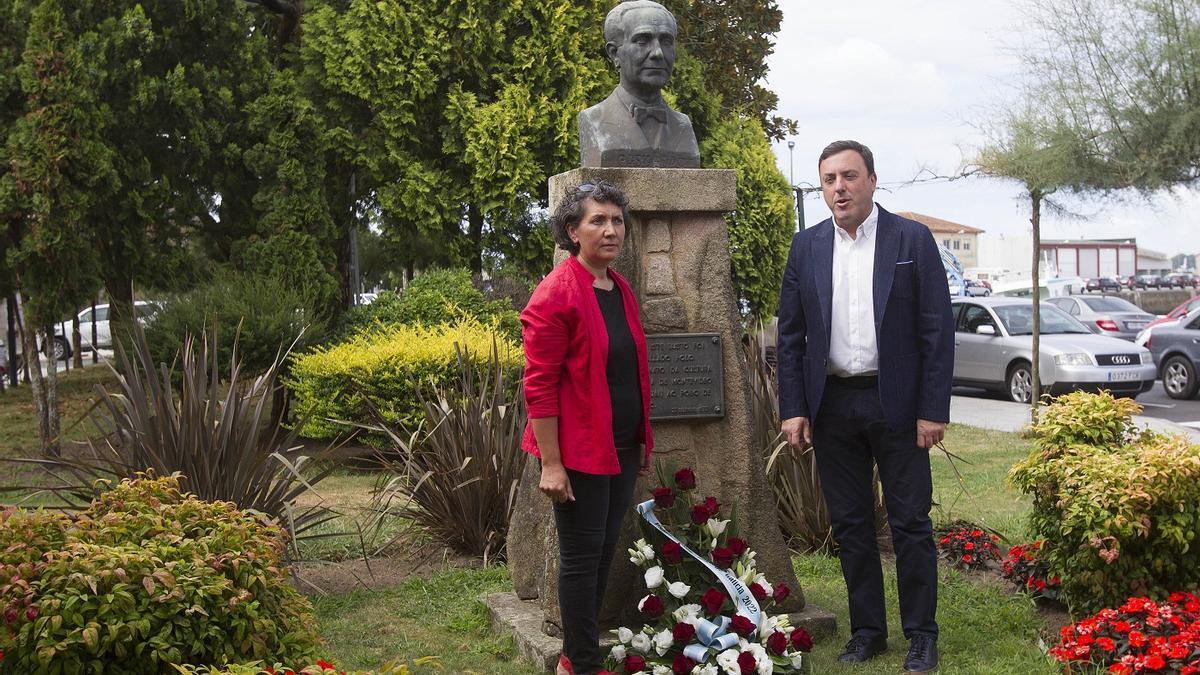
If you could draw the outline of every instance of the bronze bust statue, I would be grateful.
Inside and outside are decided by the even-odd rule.
[[[604,101],[581,112],[578,117],[582,167],[700,167],[699,149],[688,116],[667,107],[660,90],[668,82],[674,67],[677,26],[674,16],[662,5],[652,0],[625,0],[611,10],[605,20],[606,54],[620,70],[620,83]]]

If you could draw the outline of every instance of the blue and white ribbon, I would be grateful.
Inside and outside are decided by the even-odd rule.
[[[684,648],[683,653],[686,657],[697,663],[702,663],[706,661],[710,653],[710,649],[720,652],[733,647],[739,643],[739,636],[735,633],[727,632],[732,621],[727,617],[721,615],[719,624],[703,619],[698,619],[695,625],[698,644],[691,644]]]
[[[746,585],[731,571],[720,569],[707,559],[696,553],[665,528],[653,513],[655,502],[651,499],[638,504],[636,509],[643,519],[671,541],[680,545],[681,549],[700,563],[716,576],[734,601],[736,613],[744,615],[752,621],[757,628],[760,624],[761,611],[755,598]],[[705,620],[698,621],[696,627],[701,644],[688,646],[684,653],[695,662],[703,662],[707,656],[709,646],[721,651],[738,642],[738,635],[726,633],[731,619],[721,616],[719,625]],[[699,654],[703,658],[696,658],[693,654]],[[693,649],[692,655],[687,651]]]

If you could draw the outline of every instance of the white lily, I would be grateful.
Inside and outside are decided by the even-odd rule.
[[[721,520],[710,518],[704,525],[705,530],[711,538],[716,539],[720,537],[725,531],[731,520]]]

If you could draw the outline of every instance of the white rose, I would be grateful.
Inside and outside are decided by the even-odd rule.
[[[669,593],[674,597],[678,599],[682,599],[690,592],[691,587],[681,582],[674,582],[669,584],[668,589]]]
[[[655,665],[653,668],[653,675],[672,675],[672,668],[660,665]]]
[[[642,654],[648,654],[652,647],[652,642],[650,637],[644,633],[638,633],[633,637],[630,645],[633,649]]]
[[[719,670],[715,665],[711,664],[697,665],[692,672],[695,675],[719,675]]]
[[[653,644],[658,655],[662,656],[670,649],[674,642],[673,636],[671,630],[663,630],[653,636]]]
[[[739,651],[735,647],[721,652],[716,657],[717,663],[727,675],[740,675],[741,670],[737,662]]]
[[[619,641],[623,644],[627,644],[631,641],[633,637],[633,633],[631,629],[624,627],[620,627],[617,631]]]
[[[627,655],[627,651],[624,644],[618,644],[613,647],[610,653],[611,658],[617,661],[623,661]]]
[[[644,577],[647,588],[651,589],[655,589],[662,585],[664,578],[664,571],[662,567],[656,565],[647,569],[644,574]]]
[[[701,609],[700,605],[696,604],[686,604],[674,611],[672,615],[677,622],[694,624],[699,616]]]

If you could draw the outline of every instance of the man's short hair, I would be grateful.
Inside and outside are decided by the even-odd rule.
[[[875,175],[875,171],[873,154],[868,147],[856,141],[850,140],[841,140],[828,144],[821,153],[818,162],[818,168],[825,159],[836,154],[849,150],[856,152],[862,157],[869,175]]]
[[[586,201],[590,200],[600,203],[613,203],[621,209],[623,219],[628,223],[628,200],[624,192],[614,185],[602,180],[594,180],[582,184],[568,191],[556,207],[550,219],[550,228],[557,245],[573,255],[578,254],[581,246],[570,238],[568,229],[579,225],[586,210]]]
[[[610,10],[606,17],[604,25],[604,33],[606,42],[610,42],[619,45],[624,43],[624,14],[632,9],[645,8],[651,8],[658,9],[671,18],[673,32],[678,33],[677,21],[668,9],[659,3],[652,0],[624,0]]]

